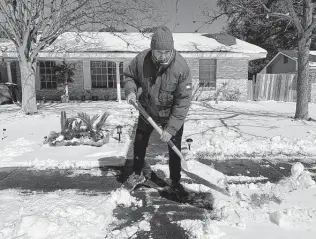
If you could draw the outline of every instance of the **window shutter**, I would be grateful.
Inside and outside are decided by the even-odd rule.
[[[91,90],[91,78],[90,65],[90,61],[83,61],[83,67],[84,83],[84,89],[87,90]]]
[[[36,90],[40,90],[41,88],[41,83],[40,74],[40,70],[39,61],[36,65],[36,69],[35,82],[35,86]]]

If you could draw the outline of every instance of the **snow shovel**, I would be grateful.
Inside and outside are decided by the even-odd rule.
[[[227,189],[227,185],[225,189],[215,185],[219,183],[219,180],[224,180],[225,182],[225,175],[220,172],[210,167],[210,170],[212,170],[211,174],[215,175],[219,178],[212,178],[214,182],[213,183],[203,178],[202,178],[194,173],[189,171],[188,165],[184,158],[182,154],[179,150],[170,139],[167,143],[174,151],[179,157],[181,160],[181,167],[182,171],[186,173],[191,179],[193,179],[199,183],[204,185],[212,189],[220,192],[228,196],[230,196],[230,194]],[[153,127],[159,134],[161,136],[163,131],[161,127],[160,128],[137,101],[137,103],[131,100],[128,102],[135,107],[141,114]],[[204,171],[205,165],[201,164],[197,161],[195,161],[193,166],[196,171],[200,174]]]

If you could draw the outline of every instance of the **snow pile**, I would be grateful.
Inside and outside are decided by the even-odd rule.
[[[213,204],[215,209],[212,213],[212,218],[218,220],[223,225],[227,225],[234,226],[245,230],[248,224],[259,223],[273,223],[281,227],[305,229],[309,229],[315,226],[316,215],[315,202],[312,207],[296,205],[301,199],[301,195],[304,191],[304,195],[310,194],[306,200],[310,199],[315,193],[315,182],[312,180],[309,172],[304,170],[303,164],[297,163],[292,166],[292,175],[275,184],[270,183],[253,185],[253,183],[246,185],[233,185],[229,188],[233,195],[230,199],[217,197]],[[289,203],[289,201],[296,197],[298,197],[296,201]]]
[[[133,223],[132,225],[121,229],[114,230],[108,234],[106,238],[113,239],[122,239],[133,238],[134,234],[135,236],[137,232],[142,231],[150,231],[151,229],[149,221],[150,221],[151,218],[152,217],[147,214],[145,214],[144,217],[144,219],[138,222]]]
[[[205,141],[204,145],[192,152],[195,158],[210,158],[214,157],[221,158],[242,156],[244,157],[273,156],[285,155],[286,156],[292,156],[296,155],[307,156],[316,155],[316,139],[315,134],[312,130],[310,133],[310,137],[306,139],[294,139],[279,136],[275,136],[267,139],[255,138],[257,139],[247,139],[231,129],[220,128],[216,128],[210,139]]]
[[[56,191],[52,193],[44,194],[33,192],[24,195],[20,192],[12,190],[7,190],[1,191],[0,204],[0,238],[39,238],[43,239],[48,238],[104,238],[110,231],[110,225],[117,220],[113,216],[113,210],[119,205],[126,207],[133,205],[141,206],[141,202],[137,201],[134,197],[131,197],[128,191],[120,189],[112,192],[110,195],[83,195],[74,190]]]
[[[136,200],[136,198],[131,196],[129,192],[125,189],[118,189],[118,190],[111,192],[109,202],[112,202],[114,206],[115,205],[122,205],[126,207],[130,207],[133,203],[134,204],[137,206],[142,206],[142,201],[140,201]]]
[[[89,170],[81,169],[75,170],[71,170],[71,172],[72,174],[67,177],[73,178],[71,177],[76,177],[82,175],[89,175],[97,177],[102,177],[102,176],[106,177],[115,176],[117,175],[117,172],[113,170],[109,170],[103,171],[101,169],[97,168],[93,168]]]
[[[280,227],[290,229],[297,228],[295,229],[301,228],[299,229],[311,230],[313,223],[315,223],[316,214],[316,210],[315,209],[307,208],[309,209],[303,208],[298,208],[294,206],[286,209],[269,213],[269,220]]]
[[[315,185],[315,181],[311,178],[311,173],[305,170],[304,171],[304,167],[300,162],[293,164],[291,168],[291,176],[287,178],[282,179],[282,180],[272,187],[272,193],[276,196],[280,198],[285,198],[288,193],[295,190],[301,189],[308,188],[314,185]]]
[[[226,234],[218,227],[217,222],[210,219],[205,220],[207,221],[195,220],[191,220],[188,219],[176,222],[176,223],[184,229],[187,233],[190,238],[199,239],[217,239],[221,238]]]
[[[288,219],[288,216],[290,216],[290,214],[286,214],[282,212],[278,211],[274,211],[276,212],[270,213],[269,217],[270,221],[276,224],[276,225],[284,227],[285,226],[290,226],[290,223]]]

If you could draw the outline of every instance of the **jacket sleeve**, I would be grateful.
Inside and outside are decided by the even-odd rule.
[[[175,92],[174,104],[171,110],[171,114],[170,115],[169,120],[165,128],[165,130],[174,136],[179,129],[180,129],[183,124],[189,109],[191,103],[192,87],[192,78],[189,69],[180,79]]]
[[[125,95],[126,97],[129,93],[133,92],[136,94],[137,94],[137,90],[140,86],[140,84],[138,78],[138,72],[137,68],[138,66],[137,61],[137,57],[135,57],[126,68],[124,71],[123,76],[124,74],[124,78],[123,82],[125,91]]]

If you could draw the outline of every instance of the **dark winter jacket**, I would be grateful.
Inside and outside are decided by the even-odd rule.
[[[168,66],[157,68],[151,57],[151,50],[147,49],[136,56],[125,70],[124,73],[124,82],[125,94],[127,95],[132,92],[137,93],[137,89],[141,87],[142,88],[142,92],[139,98],[139,102],[153,119],[159,124],[166,123],[165,130],[174,136],[183,124],[190,105],[192,90],[192,80],[189,67],[183,57],[176,51],[174,51],[173,59]]]

